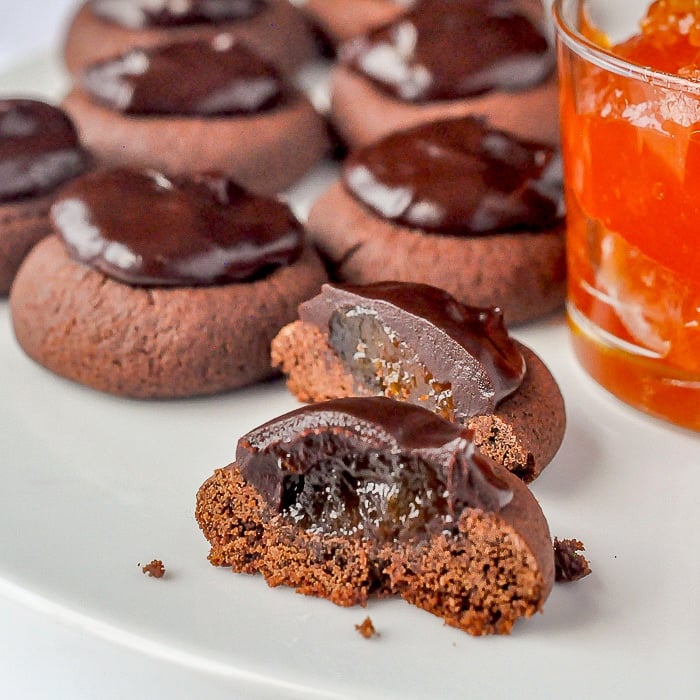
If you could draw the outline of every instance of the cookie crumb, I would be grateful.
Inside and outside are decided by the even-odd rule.
[[[166,570],[161,560],[154,560],[149,564],[142,567],[142,572],[149,575],[151,577],[160,579],[166,574]]]
[[[379,636],[379,633],[375,629],[370,617],[368,615],[363,622],[359,625],[355,624],[355,628],[365,639],[369,639],[375,636]]]
[[[585,551],[585,547],[581,541],[573,539],[566,539],[560,540],[555,537],[554,540],[555,572],[555,580],[558,582],[571,582],[576,581],[590,574],[591,570],[589,563],[585,557],[578,552]]]

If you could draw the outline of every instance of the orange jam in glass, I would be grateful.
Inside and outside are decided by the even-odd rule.
[[[660,0],[652,3],[636,34],[611,46],[603,32],[587,20],[585,2],[557,0],[555,10],[559,41],[562,137],[568,218],[569,316],[576,355],[585,369],[608,390],[631,405],[678,424],[700,431],[700,2],[692,0]]]

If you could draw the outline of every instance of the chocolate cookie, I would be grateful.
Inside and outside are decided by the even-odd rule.
[[[490,129],[482,122],[471,117],[424,125],[391,135],[351,155],[344,163],[342,181],[332,186],[314,205],[309,216],[307,228],[339,281],[361,284],[390,280],[424,283],[445,289],[461,302],[473,306],[501,308],[509,325],[534,319],[561,307],[565,296],[566,271],[560,159],[557,151],[546,145],[520,140],[507,133]]]
[[[326,34],[333,42],[338,43],[370,31],[377,27],[390,22],[397,18],[413,4],[413,0],[306,0],[301,7]]]
[[[0,295],[7,294],[20,264],[34,245],[50,233],[48,211],[56,190],[64,183],[85,171],[89,165],[90,159],[79,143],[75,129],[66,115],[55,107],[38,101],[23,99],[0,99]]]
[[[252,192],[272,195],[294,183],[322,157],[329,147],[325,125],[306,97],[286,82],[277,70],[227,35],[220,35],[210,42],[195,41],[135,50],[122,56],[87,67],[81,84],[66,97],[63,106],[72,115],[86,144],[107,164],[154,168],[172,175],[213,169],[228,174]]]
[[[197,493],[196,518],[211,546],[209,557],[212,564],[232,567],[234,572],[262,573],[270,586],[287,585],[302,593],[326,598],[339,605],[365,604],[370,597],[399,596],[471,634],[508,633],[516,620],[540,611],[553,584],[554,567],[552,543],[544,516],[528,488],[501,466],[477,452],[470,432],[419,407],[382,398],[338,399],[300,409],[258,427],[239,440],[235,463],[216,471]]]
[[[268,346],[279,328],[294,319],[297,305],[317,292],[326,275],[317,254],[303,242],[303,232],[284,204],[252,196],[225,178],[210,176],[170,179],[159,173],[114,170],[83,177],[64,189],[51,208],[51,220],[59,236],[50,236],[31,252],[17,275],[9,301],[15,334],[21,347],[34,360],[60,375],[108,393],[141,398],[176,397],[222,392],[272,376]]]
[[[544,21],[542,3],[538,0],[419,0],[413,8],[390,24],[349,41],[340,48],[341,63],[334,72],[332,83],[332,113],[335,127],[352,147],[364,146],[392,132],[435,120],[474,115],[486,117],[495,128],[510,131],[522,137],[553,144],[558,142],[558,95],[552,48],[543,28]]]
[[[420,405],[449,420],[466,425],[474,431],[474,440],[481,450],[527,481],[533,480],[552,459],[562,442],[566,422],[564,402],[555,380],[534,352],[509,337],[499,311],[465,306],[438,288],[410,283],[386,282],[363,286],[324,284],[321,294],[299,306],[299,320],[284,327],[272,342],[272,363],[285,373],[290,391],[303,401],[320,401],[333,398],[380,395]]]
[[[64,59],[69,71],[77,76],[89,64],[121,55],[134,48],[145,48],[168,43],[201,39],[207,41],[224,31],[252,49],[289,76],[315,57],[314,41],[300,12],[284,0],[189,0],[183,11],[183,3],[170,0],[153,4],[147,0],[88,0],[79,8],[68,29],[64,47]]]

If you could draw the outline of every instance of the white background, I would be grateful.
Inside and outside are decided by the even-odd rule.
[[[61,29],[74,5],[73,0],[0,0],[0,70],[6,68],[25,56],[58,43]]]

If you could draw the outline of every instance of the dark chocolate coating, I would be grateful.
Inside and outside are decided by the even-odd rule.
[[[97,101],[112,109],[128,114],[147,115],[181,115],[204,116],[254,114],[275,107],[284,96],[285,88],[276,69],[241,44],[234,43],[230,35],[222,34],[210,41],[198,40],[167,44],[144,49],[134,49],[121,56],[94,64],[85,70],[82,81],[84,90]]]
[[[91,0],[90,9],[96,16],[130,29],[143,29],[149,27],[166,27],[205,23],[215,23],[248,18],[260,12],[265,6],[264,0],[163,0],[155,3],[151,0]]]
[[[499,231],[531,230],[551,227],[561,218],[562,184],[560,152],[547,145],[521,140],[506,132],[490,129],[483,120],[472,117],[427,123],[391,135],[352,154],[343,165],[343,184],[350,193],[382,218],[408,227],[452,235],[483,235]]]
[[[380,397],[339,399],[304,407],[273,420],[248,433],[239,440],[235,461],[244,477],[261,495],[273,509],[305,528],[339,534],[356,534],[380,541],[413,537],[455,527],[464,508],[478,508],[488,512],[497,512],[511,501],[514,492],[494,473],[493,463],[476,451],[470,431],[444,420],[422,408]]]
[[[11,201],[47,193],[66,181],[82,173],[88,166],[88,156],[80,146],[75,128],[64,112],[57,108],[42,102],[24,99],[0,99],[0,202]]]
[[[499,310],[470,307],[460,303],[445,291],[429,285],[399,282],[380,282],[363,286],[331,284],[324,285],[321,294],[302,304],[299,310],[300,320],[315,324],[324,334],[329,334],[329,342],[338,352],[331,328],[338,310],[349,310],[356,315],[374,316],[388,331],[394,342],[384,353],[396,354],[402,343],[407,349],[399,364],[403,366],[408,362],[429,371],[443,392],[449,392],[451,411],[439,411],[447,417],[461,421],[471,416],[492,413],[499,402],[516,391],[525,375],[525,362],[518,348],[505,329],[502,315]],[[371,371],[377,372],[372,361],[374,357],[368,348]],[[356,346],[364,339],[356,337],[352,340]],[[352,357],[343,360],[352,367]]]
[[[373,81],[379,88],[398,99],[415,102],[461,99],[493,90],[517,91],[526,89],[543,81],[554,69],[554,57],[543,31],[519,10],[514,0],[422,0],[416,7],[390,24],[374,30],[367,35],[350,40],[341,49],[341,57],[355,70]]]
[[[51,223],[63,239],[72,257],[119,281],[134,285],[155,286],[180,286],[216,284],[249,280],[266,274],[277,266],[289,264],[298,258],[303,245],[303,231],[289,209],[280,202],[250,194],[223,176],[211,175],[171,178],[154,171],[114,169],[88,175],[68,185],[56,200],[50,211]]]

